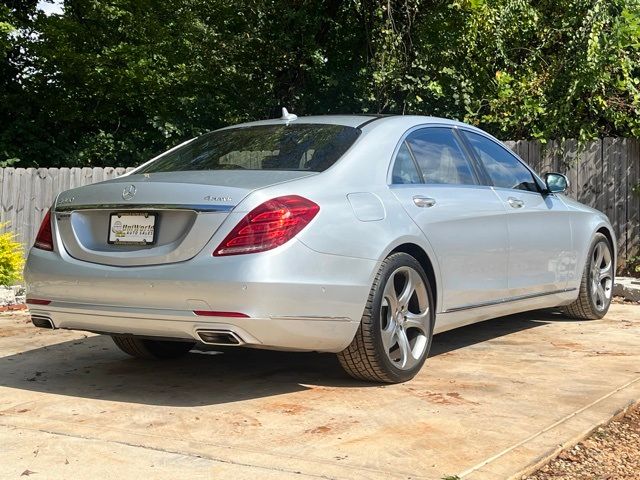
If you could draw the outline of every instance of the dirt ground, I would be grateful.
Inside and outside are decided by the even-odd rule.
[[[530,480],[636,480],[640,479],[640,404],[632,409],[624,417],[615,420],[605,426],[597,428],[587,439],[570,449],[562,452],[559,456],[534,474],[525,479]]]

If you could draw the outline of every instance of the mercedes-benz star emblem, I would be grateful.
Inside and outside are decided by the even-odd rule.
[[[130,185],[126,187],[125,187],[122,194],[122,198],[125,200],[130,200],[136,195],[137,189],[134,185]]]

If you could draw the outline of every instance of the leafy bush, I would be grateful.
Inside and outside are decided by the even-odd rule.
[[[24,263],[23,252],[21,244],[15,240],[16,234],[10,231],[0,233],[0,285],[11,285],[22,277],[22,271]],[[1,229],[6,224],[0,224]]]
[[[623,271],[623,274],[634,277],[640,277],[640,255],[636,255],[629,258],[627,262]]]

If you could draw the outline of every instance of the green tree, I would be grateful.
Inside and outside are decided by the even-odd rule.
[[[606,135],[638,136],[640,132],[640,71],[640,0],[391,0],[387,2],[322,0],[66,0],[63,15],[46,16],[36,9],[37,0],[5,1],[0,11],[0,51],[4,52],[0,69],[0,163],[19,158],[21,166],[135,165],[187,138],[230,123],[274,116],[283,105],[300,114],[377,112],[438,115],[472,122],[503,138],[589,138]]]
[[[373,74],[375,94],[382,108],[395,112],[428,113],[461,119],[481,126],[504,138],[541,138],[576,137],[583,139],[604,135],[621,135],[636,136],[640,135],[638,85],[640,78],[640,10],[637,0],[569,0],[536,2],[520,0],[456,0],[449,2],[425,2],[414,0],[405,2],[392,2],[379,8],[379,20],[373,43],[378,46]]]

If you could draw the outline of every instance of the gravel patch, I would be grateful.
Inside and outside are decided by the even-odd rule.
[[[623,417],[595,430],[590,437],[572,448],[564,451],[556,458],[532,475],[524,478],[530,480],[640,480],[640,404],[630,411]]]

